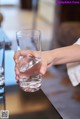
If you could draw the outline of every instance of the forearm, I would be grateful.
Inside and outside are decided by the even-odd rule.
[[[80,61],[80,45],[74,45],[66,47],[56,49],[51,51],[52,53],[53,60],[52,63],[54,65],[63,64],[73,62]]]

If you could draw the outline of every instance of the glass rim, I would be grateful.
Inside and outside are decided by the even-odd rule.
[[[17,31],[16,32],[16,36],[20,35],[21,32],[32,31],[33,31],[37,32],[40,37],[41,35],[41,31],[37,29],[21,29]],[[36,36],[37,36],[37,35],[36,34]]]

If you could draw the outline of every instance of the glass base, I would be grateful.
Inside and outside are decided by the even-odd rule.
[[[25,88],[21,87],[22,90],[26,92],[35,92],[39,90],[40,90],[41,87],[35,88],[31,88],[27,87]]]
[[[38,91],[41,87],[42,79],[40,75],[33,75],[33,76],[25,78],[20,79],[19,81],[19,85],[22,90],[26,92],[33,92]]]

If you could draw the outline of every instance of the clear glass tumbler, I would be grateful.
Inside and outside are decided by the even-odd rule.
[[[20,59],[20,68],[19,66],[20,74],[19,85],[22,89],[23,90],[27,92],[34,92],[39,90],[41,86],[42,77],[41,76],[39,72],[41,64],[41,42],[40,38],[41,34],[40,31],[36,30],[31,30],[23,29],[25,30],[18,31],[16,35],[17,42],[20,49],[21,50],[29,50],[34,51],[32,52],[38,51],[38,57],[29,56],[28,57],[26,53],[26,57],[20,56],[19,61]]]

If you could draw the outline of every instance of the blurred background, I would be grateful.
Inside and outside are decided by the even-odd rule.
[[[6,57],[5,64],[6,62],[5,71],[5,81],[6,85],[11,85],[16,84],[15,78],[14,67],[13,54],[15,53],[12,51],[16,50],[16,31],[20,30],[21,29],[30,29],[32,28],[40,30],[41,32],[42,50],[48,50],[66,46],[73,44],[80,36],[80,5],[62,5],[56,4],[56,0],[8,0],[0,0],[0,25],[2,30],[3,30],[7,37],[6,44]],[[49,69],[46,74],[43,78],[42,89],[45,93],[49,99],[59,112],[62,116],[65,119],[79,119],[80,117],[80,85],[79,85],[75,87],[72,86],[67,75],[66,66],[64,65],[60,65],[58,66],[54,66]],[[9,65],[11,65],[10,70],[7,69]],[[7,51],[12,50],[11,53]]]

